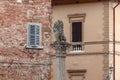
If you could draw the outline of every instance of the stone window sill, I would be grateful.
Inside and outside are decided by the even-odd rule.
[[[70,54],[75,54],[80,53],[84,53],[86,51],[80,50],[76,51],[70,51]]]
[[[36,47],[26,46],[24,47],[27,49],[34,49],[43,50],[43,46]]]

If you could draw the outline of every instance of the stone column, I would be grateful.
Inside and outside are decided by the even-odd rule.
[[[56,73],[56,80],[66,80],[65,77],[66,77],[65,74],[66,74],[65,71],[66,73],[65,65],[66,51],[68,47],[69,49],[70,45],[70,44],[66,42],[66,37],[65,37],[63,28],[64,26],[62,21],[59,20],[55,22],[53,29],[56,40],[52,45],[51,43],[51,47],[56,51],[56,63],[57,61],[56,65],[57,64],[56,68],[57,66]]]
[[[56,67],[57,65],[56,73],[57,71],[56,76],[56,80],[65,80],[65,72],[66,74],[65,69],[65,59],[66,55],[62,54],[63,55],[59,54],[56,56],[56,65],[57,63]]]
[[[54,50],[55,48],[56,54],[56,65],[57,63],[56,68],[56,80],[67,80],[65,79],[66,75],[65,63],[66,53],[66,49],[69,48],[70,44],[66,42],[57,42],[57,41],[53,43],[52,46]]]

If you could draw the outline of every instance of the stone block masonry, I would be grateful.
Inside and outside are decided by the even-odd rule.
[[[0,80],[50,80],[50,59],[49,44],[51,43],[50,38],[52,37],[48,34],[51,34],[51,0],[20,0],[22,1],[16,0],[0,0]],[[27,25],[25,25],[29,22],[37,23],[41,23],[42,25],[42,44],[45,49],[43,47],[43,50],[30,49],[26,49],[25,46],[27,42]],[[44,33],[47,33],[47,39],[44,34]],[[48,39],[50,40],[47,40]],[[49,51],[46,51],[47,50]]]

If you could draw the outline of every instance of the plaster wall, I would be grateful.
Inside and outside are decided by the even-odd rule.
[[[82,69],[86,69],[86,73],[84,74],[85,76],[84,80],[103,80],[103,72],[104,74],[103,67],[103,59],[104,61],[103,55],[84,55],[80,54],[82,55],[70,55],[66,57],[66,80],[70,80],[69,76],[70,76],[68,72],[67,71],[67,70],[74,69],[79,69],[77,70]],[[57,67],[56,66],[56,58],[54,58],[51,60],[55,63],[52,64],[52,69],[51,73],[52,71],[51,75],[53,76],[51,76],[52,80],[55,80],[56,71],[55,73]]]
[[[102,2],[97,2],[99,3],[94,2],[96,3],[89,3],[79,4],[67,5],[63,5],[53,6],[53,8],[52,19],[53,23],[58,20],[62,20],[64,23],[64,28],[65,32],[68,42],[70,42],[71,33],[70,30],[70,26],[71,28],[69,21],[68,15],[73,14],[79,14],[84,13],[86,14],[84,23],[83,24],[83,43],[86,42],[93,42],[92,44],[86,44],[84,47],[84,51],[87,52],[99,52],[103,51],[103,45],[102,43],[101,45],[102,41],[104,41],[104,24],[103,24],[104,22],[103,17],[104,19],[104,14],[103,16],[104,11],[103,9],[104,7]],[[95,42],[101,42],[99,45],[99,43],[97,44],[93,43]]]
[[[116,39],[115,37],[116,41],[116,54],[115,61],[115,65],[116,71],[115,69],[116,75],[116,80],[119,80],[120,78],[119,73],[120,75],[120,61],[119,63],[120,59],[120,14],[119,16],[120,12],[120,5],[116,8],[116,12],[115,16],[116,20],[115,19],[116,29],[115,28],[116,35]]]
[[[107,22],[108,25],[108,21],[106,21],[105,23],[105,16],[106,12],[103,10],[105,10],[107,6],[103,6],[105,5],[101,2],[96,3],[96,2],[94,3],[89,3],[79,4],[63,5],[53,6],[52,20],[53,24],[52,22],[53,25],[55,21],[60,20],[62,20],[64,23],[64,31],[66,35],[68,43],[69,42],[70,42],[71,33],[70,30],[70,26],[71,28],[69,21],[68,15],[73,14],[79,14],[84,13],[86,14],[84,23],[83,24],[83,42],[87,42],[92,44],[88,44],[84,45],[84,51],[83,53],[73,54],[69,54],[69,51],[68,51],[66,59],[66,75],[67,73],[66,79],[69,80],[70,80],[68,76],[69,74],[67,72],[68,69],[85,69],[88,71],[85,74],[85,80],[101,80],[105,79],[104,76],[104,70],[106,69],[108,73],[108,56],[106,57],[103,56],[105,55],[100,53],[103,53],[104,51],[108,51],[108,45],[109,44],[103,44],[103,42],[109,38],[105,39],[107,38],[105,37],[110,37],[105,34],[105,33],[109,34],[106,32],[105,31],[105,26],[106,22]],[[52,60],[53,65],[52,66],[52,71],[51,76],[52,74],[52,79],[55,80],[56,71],[55,73],[56,67],[56,60],[54,57]],[[107,47],[105,50],[104,47],[105,46]],[[105,65],[105,63],[107,65],[107,69]],[[109,29],[108,26],[107,27],[107,29]],[[54,42],[54,38],[53,36],[53,40]],[[108,5],[107,3],[106,5]],[[98,52],[99,54],[97,54]],[[90,53],[92,54],[89,54]]]
[[[120,34],[120,31],[119,33],[120,27],[120,23],[119,25],[120,21],[120,18],[119,20],[120,14],[119,16],[120,11],[119,8],[120,10],[120,5],[116,7],[115,10],[115,42],[116,40],[115,45],[116,45],[115,48],[115,70],[116,68],[115,73],[116,78],[114,79],[119,80],[120,79],[119,75],[120,71],[120,66],[119,62],[120,58],[120,36],[119,38]],[[110,40],[109,47],[110,54],[109,59],[109,66],[112,67],[113,65],[112,66],[113,62],[113,26],[114,28],[113,23],[113,17],[114,19],[113,12],[113,8],[117,5],[116,1],[114,4],[114,2],[110,2],[109,5],[109,42]],[[113,78],[113,74],[112,73],[110,78],[112,79]]]

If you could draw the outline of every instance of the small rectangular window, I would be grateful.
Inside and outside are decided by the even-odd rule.
[[[28,32],[27,36],[28,40],[27,38],[27,48],[42,48],[41,39],[42,41],[41,37],[42,39],[41,34],[41,24],[29,23],[28,25],[27,34]]]

